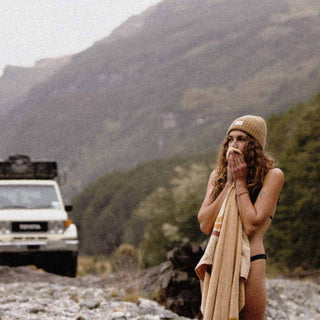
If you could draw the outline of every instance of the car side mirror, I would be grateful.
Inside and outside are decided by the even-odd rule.
[[[65,209],[67,212],[71,212],[73,210],[73,206],[71,205],[65,205]]]

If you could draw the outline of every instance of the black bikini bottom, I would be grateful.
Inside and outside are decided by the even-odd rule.
[[[250,258],[250,262],[252,262],[256,260],[263,259],[267,260],[266,259],[266,255],[264,254],[258,254],[256,255],[255,255]]]
[[[266,260],[266,255],[264,254],[258,254],[256,255],[255,255],[251,257],[250,258],[250,262],[252,262],[256,260],[262,259]],[[210,276],[212,271],[212,267],[211,265],[207,265],[206,272],[210,274]]]

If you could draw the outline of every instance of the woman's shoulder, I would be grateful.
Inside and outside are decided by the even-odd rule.
[[[208,186],[213,186],[215,180],[217,176],[217,174],[216,170],[213,170],[210,175],[208,181]]]
[[[217,170],[215,169],[211,172],[210,177],[211,178],[212,178],[216,177],[217,173]]]
[[[268,183],[276,183],[282,185],[283,185],[284,181],[284,175],[283,171],[279,168],[273,168],[269,170],[265,178],[265,182]]]
[[[284,174],[282,170],[279,168],[273,168],[269,170],[267,175],[270,175],[274,177],[280,177],[278,178],[283,177],[284,179]]]

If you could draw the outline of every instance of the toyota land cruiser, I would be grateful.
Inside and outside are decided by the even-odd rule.
[[[44,161],[32,162],[27,155],[10,156],[6,161],[0,161],[0,264],[14,266],[27,265],[31,264],[50,272],[75,278],[77,270],[78,241],[77,228],[68,217],[68,211],[72,210],[72,206],[64,206],[63,201],[57,180],[58,172],[56,162]]]

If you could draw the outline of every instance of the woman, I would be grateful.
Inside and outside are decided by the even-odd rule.
[[[220,152],[217,169],[212,172],[209,179],[206,195],[198,215],[201,230],[207,234],[211,232],[223,202],[233,183],[235,187],[237,206],[244,230],[249,239],[251,260],[249,275],[245,283],[245,305],[240,314],[240,319],[263,320],[265,314],[267,295],[265,281],[266,257],[263,242],[263,237],[271,222],[284,181],[283,171],[274,167],[273,162],[264,152],[267,133],[266,122],[260,117],[248,115],[234,120],[228,130],[227,135]]]

